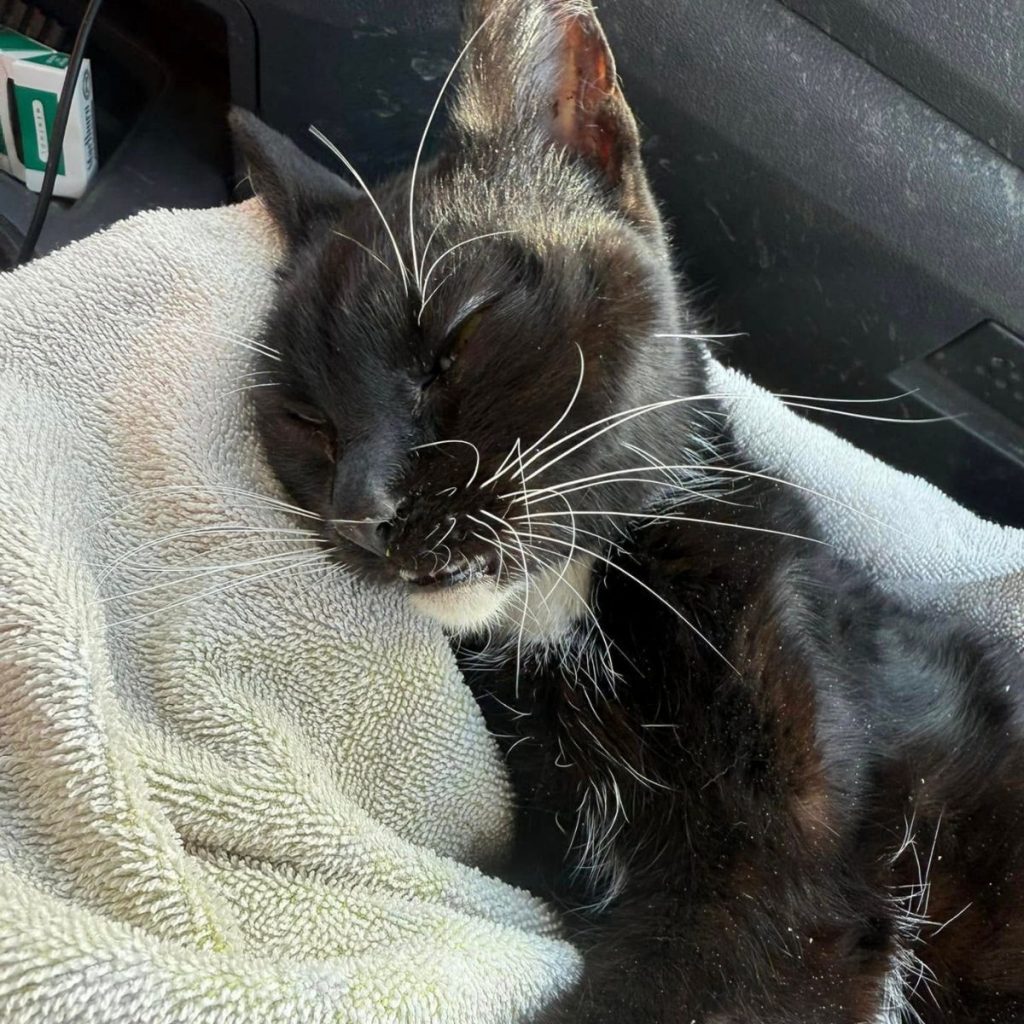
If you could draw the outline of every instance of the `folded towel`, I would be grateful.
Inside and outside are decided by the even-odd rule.
[[[500,758],[441,634],[410,616],[401,598],[371,591],[327,566],[289,510],[258,453],[246,388],[256,384],[249,341],[269,297],[277,242],[257,204],[225,210],[143,215],[0,279],[0,1019],[8,1024],[232,1022],[503,1022],[524,1018],[575,976],[578,956],[556,937],[553,917],[540,903],[479,871],[500,856],[511,831],[510,795]]]
[[[880,585],[914,605],[964,616],[978,625],[1015,643],[1024,653],[1024,531],[983,521],[952,501],[930,483],[896,470],[848,444],[821,427],[795,415],[778,399],[736,372],[713,363],[712,387],[726,398],[739,449],[753,462],[804,491],[824,536],[838,554],[865,568]],[[839,414],[862,411],[857,406],[810,402],[840,410]],[[929,430],[927,425],[907,424],[893,427],[897,430]]]
[[[245,389],[261,383],[251,372],[253,338],[269,297],[278,244],[257,203],[227,209],[141,216],[0,279],[0,1020],[8,1024],[136,1024],[431,1021],[482,1024],[523,1020],[575,979],[580,963],[543,905],[487,876],[510,838],[511,796],[495,748],[438,632],[410,617],[401,600],[368,589],[322,561],[260,458]],[[1022,641],[1024,535],[983,524],[922,483],[889,470],[793,414],[735,373],[715,368],[742,446],[769,471],[825,496],[808,495],[835,547],[918,601],[954,604]]]

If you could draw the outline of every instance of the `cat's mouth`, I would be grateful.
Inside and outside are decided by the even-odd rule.
[[[496,579],[499,568],[499,560],[496,553],[492,555],[478,555],[472,558],[459,560],[442,565],[427,573],[420,573],[414,570],[403,570],[400,574],[401,578],[415,590],[421,591],[436,590],[444,590],[487,579]]]
[[[502,570],[497,553],[458,558],[425,573],[419,568],[401,571],[400,576],[407,586],[409,598],[414,609],[438,622],[455,633],[467,633],[480,629],[498,613],[504,601],[507,588],[498,580]]]

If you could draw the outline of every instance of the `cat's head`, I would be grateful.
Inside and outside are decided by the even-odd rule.
[[[560,619],[580,612],[591,563],[627,513],[644,507],[669,478],[657,462],[676,463],[697,429],[695,406],[684,400],[704,389],[702,351],[668,336],[681,331],[681,314],[663,228],[642,167],[637,128],[619,87],[611,52],[589,2],[582,0],[473,0],[466,8],[465,51],[456,69],[449,124],[433,159],[366,191],[343,182],[251,116],[235,112],[232,126],[254,187],[281,228],[288,250],[263,342],[275,351],[254,394],[269,461],[294,499],[318,515],[346,563],[382,581],[407,588],[416,607],[456,630],[472,631],[508,618],[536,620],[536,633],[558,632]]]

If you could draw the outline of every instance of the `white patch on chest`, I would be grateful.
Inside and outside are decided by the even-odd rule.
[[[419,591],[413,591],[409,598],[412,607],[419,613],[437,621],[445,628],[456,634],[465,634],[483,630],[498,618],[508,597],[492,579],[481,579],[446,589]]]
[[[516,597],[505,606],[502,624],[510,634],[515,635],[522,631],[524,643],[534,647],[561,647],[575,630],[579,622],[588,616],[592,575],[594,559],[590,556],[581,556],[532,577],[530,585],[519,589]]]
[[[514,641],[521,650],[562,648],[571,640],[579,622],[588,617],[593,558],[580,556],[543,572],[531,574],[529,580],[503,586],[490,579],[481,579],[449,588],[410,593],[410,601],[416,611],[437,621],[450,632],[459,635],[480,635],[487,633],[496,641]]]

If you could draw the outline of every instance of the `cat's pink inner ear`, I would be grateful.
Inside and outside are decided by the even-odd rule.
[[[612,184],[618,184],[622,170],[621,108],[623,103],[616,83],[613,59],[602,31],[594,21],[578,16],[567,19],[562,26],[564,45],[553,110],[555,137],[563,144],[597,166]]]

